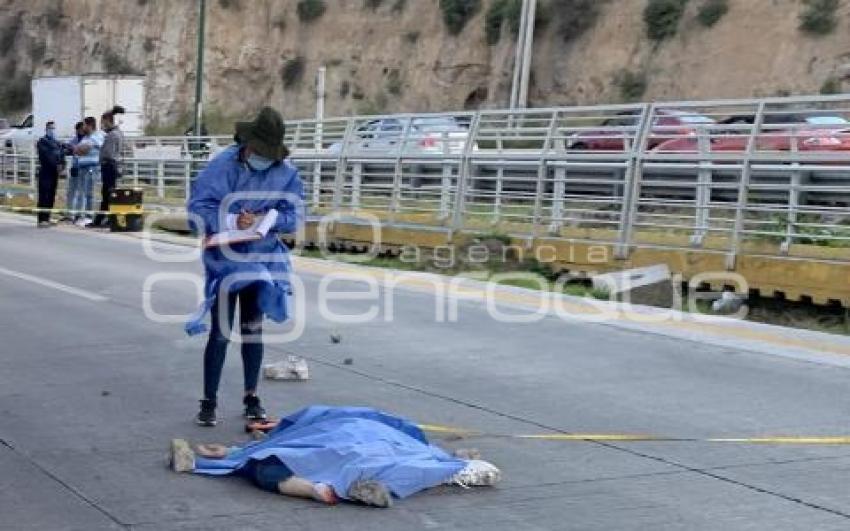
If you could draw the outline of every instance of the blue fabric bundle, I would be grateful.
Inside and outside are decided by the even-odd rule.
[[[252,460],[259,461],[274,455],[298,476],[313,482],[330,484],[339,497],[346,498],[350,485],[359,480],[376,480],[385,485],[396,497],[403,498],[425,489],[441,484],[466,466],[466,462],[451,456],[441,449],[430,444],[421,430],[408,420],[369,408],[313,406],[304,409],[284,419],[263,441],[251,443],[231,451],[225,459],[197,459],[195,473],[213,475],[225,475],[237,473]]]

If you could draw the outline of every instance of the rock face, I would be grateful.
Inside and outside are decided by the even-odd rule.
[[[246,114],[267,103],[281,109],[290,117],[309,117],[314,111],[313,77],[319,64],[327,65],[327,114],[452,110],[506,105],[514,53],[514,35],[506,24],[496,45],[489,45],[485,36],[486,12],[494,0],[481,0],[481,7],[457,36],[447,30],[439,0],[324,0],[326,11],[309,23],[298,16],[298,0],[207,0],[208,12],[205,84],[209,113],[230,118]],[[542,14],[537,25],[530,102],[533,106],[619,102],[627,96],[618,80],[627,72],[638,75],[645,90],[630,97],[648,99],[695,99],[817,92],[828,80],[840,90],[850,59],[846,12],[850,0],[842,0],[836,30],[823,37],[807,37],[797,28],[804,4],[798,0],[729,0],[729,12],[710,29],[697,22],[697,12],[704,0],[690,0],[674,36],[657,45],[647,38],[642,14],[647,0],[540,0]],[[152,124],[184,123],[194,95],[197,2],[193,0],[0,0],[0,72],[7,87],[0,87],[0,112],[27,111],[20,87],[26,87],[29,76],[134,71],[148,75],[148,115]],[[599,16],[589,18],[584,31],[566,29],[595,2]]]

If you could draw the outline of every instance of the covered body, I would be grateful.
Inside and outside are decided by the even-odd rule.
[[[225,475],[237,473],[252,461],[261,461],[269,457],[276,457],[296,475],[307,480],[331,485],[339,497],[345,498],[351,485],[358,480],[373,480],[381,482],[397,497],[404,498],[424,489],[442,484],[466,466],[466,462],[451,456],[441,449],[430,444],[421,430],[408,420],[368,408],[311,406],[283,419],[266,440],[249,444],[231,451],[225,459],[196,459],[195,473],[213,475]]]

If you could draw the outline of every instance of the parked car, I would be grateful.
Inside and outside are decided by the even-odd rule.
[[[626,149],[626,139],[634,139],[637,135],[639,124],[640,116],[633,111],[624,111],[611,118],[604,121],[600,129],[577,132],[569,137],[568,148],[578,150],[599,150],[621,152]],[[650,150],[664,142],[684,136],[694,135],[698,126],[709,126],[717,123],[713,119],[691,111],[668,109],[661,109],[656,112],[647,145]]]
[[[765,115],[761,129],[757,134],[755,147],[756,151],[790,151],[795,143],[799,151],[850,151],[850,122],[843,117],[828,113],[813,112],[809,113],[771,113]],[[721,127],[711,129],[708,144],[711,152],[741,152],[746,150],[750,134],[749,126],[755,122],[754,115],[736,115],[723,120],[718,124],[730,126],[727,130]],[[672,139],[659,145],[654,149],[658,152],[679,153],[699,152],[699,141],[696,137]]]
[[[454,117],[426,117],[424,118],[414,118],[411,123],[409,118],[383,118],[368,121],[357,128],[347,146],[347,153],[351,155],[391,155],[398,152],[400,142],[404,142],[403,153],[408,156],[418,154],[428,155],[451,154],[455,155],[463,153],[469,134],[468,128],[463,127]],[[341,153],[343,142],[336,142],[329,147],[329,152],[333,154]],[[408,123],[410,124],[406,140],[403,136]]]
[[[29,114],[19,125],[13,125],[6,130],[0,132],[0,140],[3,146],[7,148],[14,147],[20,151],[32,150],[35,140],[33,126],[33,115]]]

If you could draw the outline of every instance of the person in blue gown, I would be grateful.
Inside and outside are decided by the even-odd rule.
[[[196,420],[202,426],[216,426],[217,395],[237,304],[239,304],[241,346],[244,374],[244,415],[250,419],[263,419],[267,416],[256,391],[263,357],[262,323],[266,317],[280,323],[291,317],[288,303],[291,267],[287,248],[280,239],[281,234],[295,233],[304,222],[303,187],[298,171],[288,160],[288,151],[284,144],[285,125],[280,113],[266,106],[253,121],[236,123],[236,144],[225,149],[212,160],[193,183],[187,206],[191,228],[204,236],[205,298],[199,309],[186,323],[186,332],[193,335],[207,331],[206,316],[210,312],[209,336],[204,353],[203,370],[204,374],[203,397]],[[219,245],[223,241],[238,242]]]

